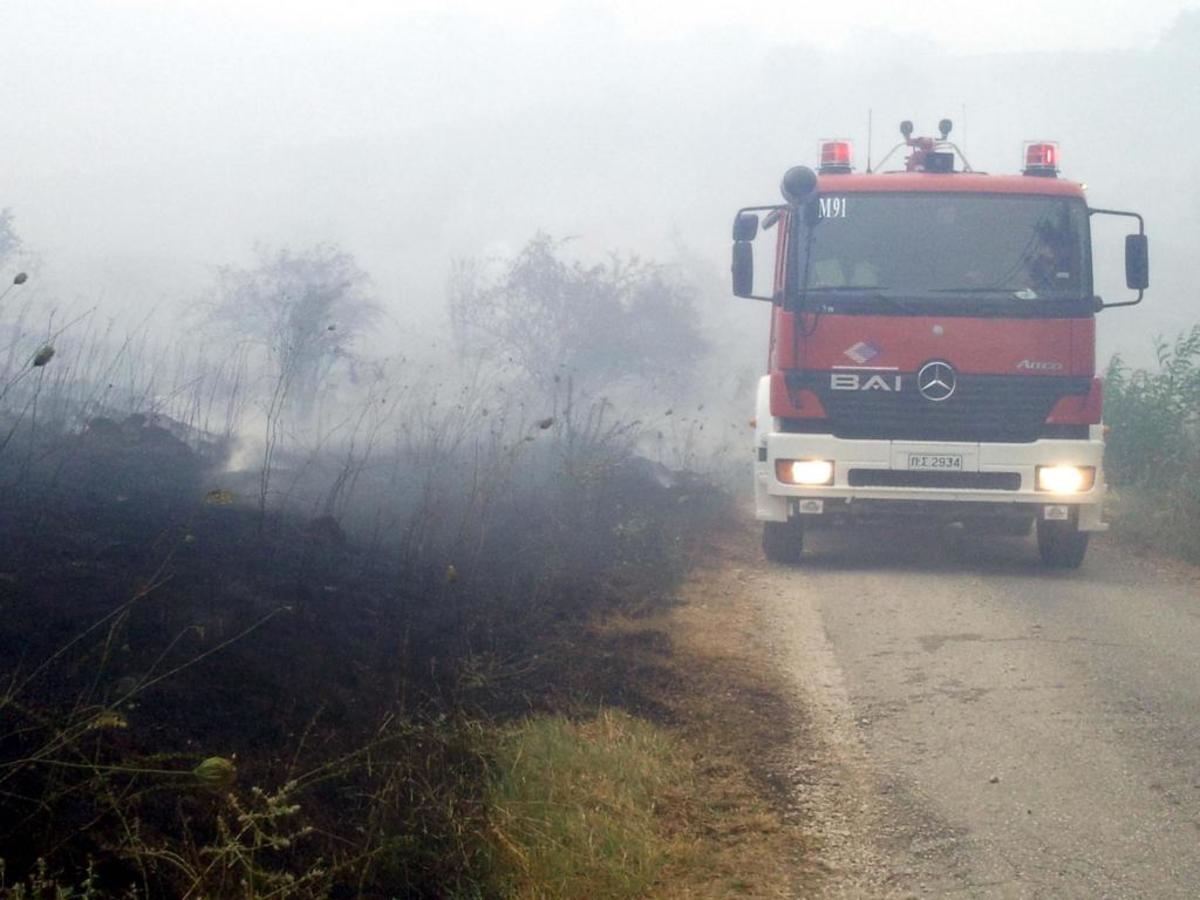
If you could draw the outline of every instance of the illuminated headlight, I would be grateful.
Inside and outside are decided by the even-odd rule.
[[[1080,467],[1068,465],[1037,466],[1037,489],[1057,494],[1070,494],[1084,492],[1091,489],[1096,474],[1093,467]]]
[[[827,485],[832,483],[833,479],[834,467],[832,462],[825,460],[776,460],[776,472],[778,480],[784,483],[800,485]]]

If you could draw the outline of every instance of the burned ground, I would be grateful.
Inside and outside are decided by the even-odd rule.
[[[684,756],[715,678],[736,692],[737,683],[679,653],[664,621],[681,602],[676,589],[698,547],[697,536],[723,507],[720,493],[623,454],[593,464],[584,483],[536,479],[537,491],[512,490],[489,508],[486,533],[469,544],[413,547],[402,539],[368,542],[331,518],[284,509],[262,515],[253,501],[230,489],[218,457],[143,419],[95,420],[79,432],[40,437],[35,453],[5,458],[10,487],[0,533],[0,657],[4,662],[0,763],[4,872],[7,884],[34,883],[41,864],[54,885],[82,885],[90,876],[103,893],[133,889],[150,896],[241,891],[253,896],[445,896],[498,890],[486,795],[496,730],[531,716],[560,714],[581,722],[605,708],[624,709],[678,734]],[[715,821],[713,808],[683,798],[661,810],[691,842]],[[696,758],[701,786],[729,775],[712,740]],[[204,761],[226,760],[237,775],[206,788]],[[758,804],[756,791],[737,779],[742,803]],[[660,889],[690,883],[678,871]]]

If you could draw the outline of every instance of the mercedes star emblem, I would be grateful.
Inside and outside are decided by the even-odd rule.
[[[917,387],[922,396],[931,401],[938,402],[946,400],[952,396],[956,387],[956,377],[955,370],[947,363],[940,361],[934,361],[926,364],[920,369],[917,375]]]

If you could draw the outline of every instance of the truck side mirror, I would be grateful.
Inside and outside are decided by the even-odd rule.
[[[1110,215],[1137,219],[1139,233],[1127,235],[1125,241],[1125,265],[1127,287],[1138,292],[1136,299],[1114,303],[1101,301],[1097,296],[1097,309],[1102,309],[1135,305],[1141,302],[1145,291],[1149,284],[1148,267],[1148,246],[1143,217],[1138,213],[1129,211],[1092,208],[1088,208],[1089,215]]]
[[[1125,239],[1125,267],[1127,288],[1138,290],[1144,290],[1149,286],[1148,265],[1148,242],[1146,234],[1128,234]]]
[[[752,297],[754,276],[753,247],[749,240],[736,240],[733,246],[731,274],[732,272],[732,293],[739,297]],[[755,229],[757,229],[757,217],[755,217]]]
[[[756,238],[759,225],[759,216],[753,213],[743,212],[736,217],[733,228],[733,240],[740,242],[750,242]]]

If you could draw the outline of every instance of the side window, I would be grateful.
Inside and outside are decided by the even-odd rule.
[[[1046,211],[1034,225],[1035,243],[1026,259],[1026,278],[1028,286],[1040,291],[1049,293],[1074,290],[1078,286],[1082,267],[1078,237],[1079,231],[1072,219],[1070,208],[1065,203]]]

